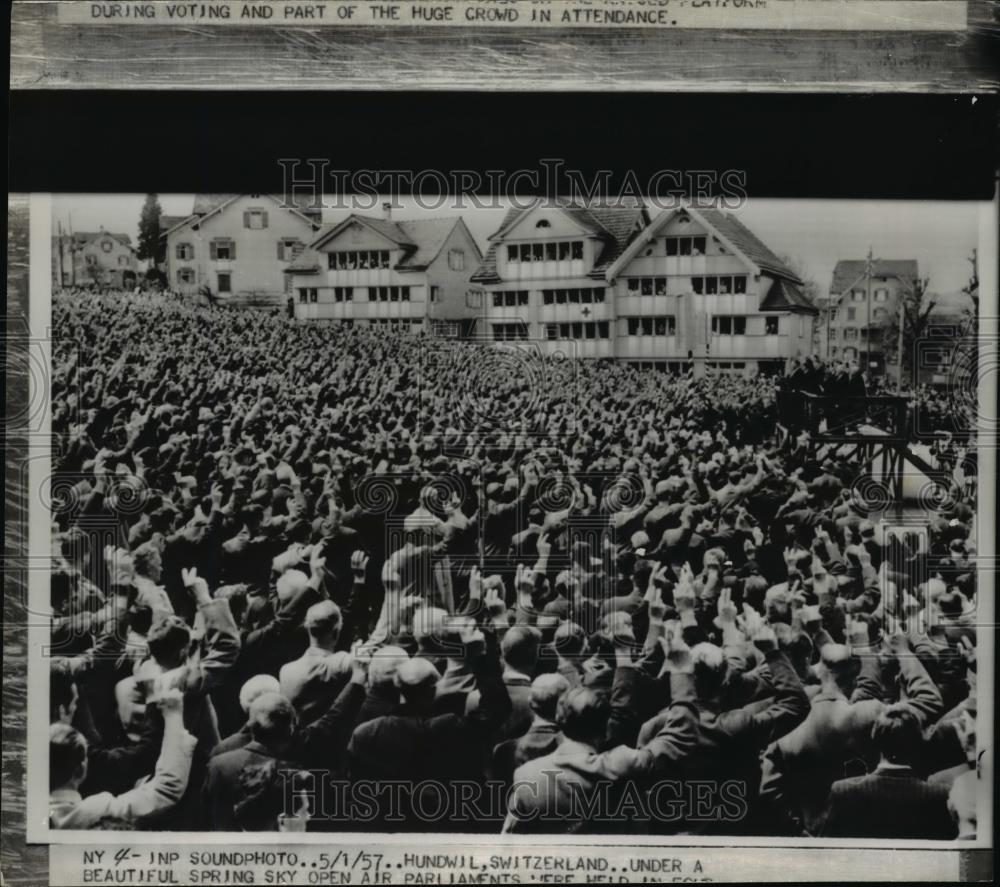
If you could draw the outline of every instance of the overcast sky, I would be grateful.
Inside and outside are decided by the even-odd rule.
[[[775,253],[795,259],[825,294],[838,259],[863,259],[870,245],[878,259],[918,259],[921,276],[929,277],[931,292],[954,293],[968,282],[970,267],[967,258],[978,241],[978,204],[961,202],[794,200],[752,199],[735,214]],[[104,229],[125,233],[136,239],[144,195],[56,195],[53,199],[54,221],[78,231]],[[425,218],[460,213],[483,248],[487,238],[498,226],[505,211],[504,207],[487,209],[467,208],[453,210],[449,205],[425,210],[411,200],[400,197],[401,208],[392,210],[395,219]],[[159,195],[164,215],[186,215],[192,210],[193,195]],[[326,210],[324,222],[336,222],[348,214],[349,210]],[[377,215],[379,209],[364,212]]]

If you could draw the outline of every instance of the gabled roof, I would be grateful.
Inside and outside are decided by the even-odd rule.
[[[182,222],[186,221],[190,216],[161,215],[159,221],[159,228],[162,235]]]
[[[415,220],[395,220],[352,214],[337,224],[324,229],[302,254],[287,268],[286,272],[307,273],[322,268],[321,247],[354,223],[359,223],[389,240],[403,250],[403,256],[394,269],[402,271],[415,271],[424,269],[435,260],[457,224],[466,227],[462,217],[456,216]],[[473,238],[466,228],[469,240],[476,249],[478,259],[478,249]]]
[[[787,280],[797,285],[803,283],[797,274],[776,255],[752,232],[735,217],[714,208],[689,206],[685,205],[677,209],[663,212],[622,254],[608,272],[608,280],[613,279],[659,231],[676,215],[683,212],[701,223],[705,228],[730,249],[763,272],[773,277]]]
[[[621,254],[638,231],[647,226],[649,222],[648,212],[642,204],[636,203],[631,206],[593,204],[583,205],[567,202],[558,205],[559,209],[585,230],[603,241],[604,246],[588,276],[603,277],[605,271]],[[526,207],[510,207],[497,231],[489,237],[490,244],[481,264],[471,278],[472,282],[487,283],[500,281],[496,266],[496,251],[499,244],[522,217],[537,207],[540,201],[536,201]]]
[[[735,216],[714,208],[704,208],[698,207],[697,214],[718,233],[755,264],[764,272],[801,284],[800,277],[748,228]]]
[[[840,294],[847,290],[852,288],[864,277],[866,269],[866,259],[854,259],[852,260],[840,260],[835,267],[830,288],[831,294]],[[886,278],[896,278],[905,282],[911,282],[918,279],[918,265],[917,260],[911,259],[901,260],[877,260],[873,262],[873,277]]]
[[[796,313],[803,313],[818,314],[818,309],[798,285],[785,278],[776,277],[759,305],[760,310],[767,311],[790,311]]]
[[[125,246],[131,247],[131,240],[130,236],[126,234],[107,231],[100,231],[96,232],[73,232],[70,236],[77,245],[82,246],[94,240],[107,236],[111,237]]]
[[[224,209],[236,200],[246,195],[236,194],[222,195],[195,195],[194,209],[191,215],[183,217],[170,216],[161,218],[161,238],[186,225],[199,224],[218,212]],[[285,205],[285,197],[281,195],[264,194],[260,196],[277,204],[279,208],[298,216],[313,227],[319,227],[322,212],[310,208],[311,200],[303,197],[293,198],[294,207]],[[169,226],[163,223],[164,218],[172,220],[173,224]]]

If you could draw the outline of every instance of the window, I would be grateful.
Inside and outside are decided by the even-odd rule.
[[[852,293],[852,300],[856,302],[865,301],[866,296],[865,291],[861,290],[854,290]]]
[[[710,275],[708,276],[699,276],[691,278],[692,291],[696,294],[708,294],[712,295],[719,294],[745,294],[747,290],[747,275],[721,275]]]
[[[244,211],[244,228],[248,229],[257,230],[266,229],[268,226],[268,212],[262,209],[255,208]]]
[[[410,302],[410,286],[380,286],[378,287],[368,287],[368,295],[369,301],[390,302]],[[353,301],[353,288],[345,287],[345,291],[350,290],[352,294],[350,298]]]
[[[493,307],[506,307],[527,306],[529,301],[529,296],[528,291],[494,291],[492,294]]]
[[[195,281],[195,273],[194,269],[188,267],[178,268],[177,275],[177,281],[181,284],[193,284]]]
[[[852,307],[847,308],[847,320],[852,321],[856,320],[856,309]]]
[[[493,331],[493,336],[495,341],[511,341],[521,339],[527,339],[527,328],[526,324],[518,322],[512,323],[500,323],[492,325]]]
[[[831,321],[836,321],[838,316],[838,308],[832,308],[829,312],[829,316]]]
[[[120,255],[118,258],[118,265],[122,267],[127,267],[129,263],[129,258],[125,255]]]
[[[309,299],[310,303],[318,303],[318,288],[309,288]]]
[[[877,321],[881,321],[885,319],[887,315],[886,309],[881,308],[877,308],[873,313],[873,319]]]
[[[625,318],[627,326],[628,335],[633,336],[637,335],[646,336],[658,335],[656,336],[676,335],[676,321],[674,316],[670,315],[662,316],[634,316]]]
[[[108,253],[112,252],[113,248],[113,241],[106,239],[101,242],[101,248],[103,252]]]
[[[334,296],[334,301],[338,303],[348,301],[353,301],[353,287],[344,287],[338,286],[333,288]]]
[[[194,260],[194,246],[190,243],[177,243],[175,250],[175,255],[178,260]]]
[[[848,327],[843,330],[843,333],[845,341],[853,341],[857,340],[858,336],[858,332],[857,328]]]
[[[461,271],[465,269],[465,254],[463,250],[457,249],[451,249],[448,254],[448,261],[449,269],[455,271]]]
[[[391,262],[390,251],[380,250],[348,250],[328,253],[328,266],[330,270],[364,270],[389,269]]]
[[[440,286],[430,286],[430,303],[435,304],[439,301],[440,293]]]
[[[558,244],[554,243],[547,243],[545,246],[545,255],[546,261],[556,261],[558,258]]]
[[[219,273],[217,276],[217,288],[219,293],[231,293],[231,274],[227,273]]]
[[[575,260],[583,260],[583,241],[574,241],[570,243],[571,249],[571,258]]]
[[[535,226],[536,229],[547,228],[551,228],[551,224],[549,220],[545,219],[540,219]]]
[[[610,335],[610,324],[607,320],[598,322],[556,323],[546,324],[545,333],[546,338],[551,340],[560,339],[608,339]]]
[[[217,239],[210,242],[210,258],[213,260],[228,261],[235,260],[236,256],[235,245],[233,241],[226,239]]]
[[[298,288],[299,302],[302,303],[307,303],[308,299],[308,288]]]
[[[277,257],[279,261],[293,261],[301,252],[304,246],[301,241],[293,238],[288,238],[277,241]]]
[[[874,302],[886,302],[888,298],[888,289],[877,289],[874,293]]]
[[[468,290],[466,293],[466,306],[472,308],[481,308],[482,306],[483,293],[479,290]]]
[[[779,332],[779,316],[765,316],[765,335],[777,335]]]
[[[715,315],[712,319],[712,330],[714,335],[745,335],[746,331],[746,317],[741,315]]]

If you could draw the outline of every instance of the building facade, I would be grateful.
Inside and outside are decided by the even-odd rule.
[[[166,240],[166,272],[169,289],[187,295],[204,294],[223,299],[236,296],[280,304],[289,289],[285,270],[313,239],[320,228],[320,211],[285,207],[278,196],[266,195],[198,195],[191,215],[165,229],[162,235]]]
[[[482,254],[463,220],[459,217],[394,221],[386,208],[384,218],[354,214],[322,232],[287,270],[296,318],[391,326],[453,337],[474,336],[481,311],[481,299],[469,285],[469,276],[482,260]]]
[[[911,293],[918,280],[918,262],[914,260],[873,260],[869,279],[867,259],[839,261],[834,269],[829,294],[821,303],[817,333],[817,350],[828,359],[856,362],[864,367],[867,355],[868,371],[880,376],[886,371],[883,341],[884,327],[898,315],[900,295]]]
[[[138,261],[129,235],[101,230],[97,232],[60,233],[52,238],[52,281],[54,287],[108,287],[120,289],[131,289],[136,285],[138,274]]]
[[[484,289],[484,329],[494,340],[533,339],[544,351],[586,358],[612,358],[673,371],[750,373],[783,371],[787,359],[809,353],[816,309],[802,292],[802,280],[736,218],[714,209],[686,207],[662,213],[652,221],[645,209],[538,205],[511,212],[492,238],[485,262],[471,279]]]

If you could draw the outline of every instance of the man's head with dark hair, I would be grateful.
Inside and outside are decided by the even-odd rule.
[[[556,711],[556,722],[567,738],[599,747],[605,734],[610,713],[610,704],[606,694],[586,687],[578,687],[569,690],[560,697]]]
[[[538,659],[541,636],[537,629],[529,626],[515,625],[508,630],[500,644],[504,662],[507,666],[530,676],[534,673]]]
[[[74,789],[81,784],[86,777],[87,769],[87,742],[81,733],[67,724],[59,722],[50,725],[50,791],[65,788]]]
[[[872,740],[882,759],[890,763],[904,765],[912,764],[917,758],[923,741],[923,734],[920,719],[916,712],[909,704],[898,703],[887,707],[873,724],[871,734]]]
[[[191,640],[191,630],[182,618],[174,615],[164,615],[155,621],[150,628],[147,637],[147,642],[150,654],[157,664],[167,670],[178,667],[186,658]]]

